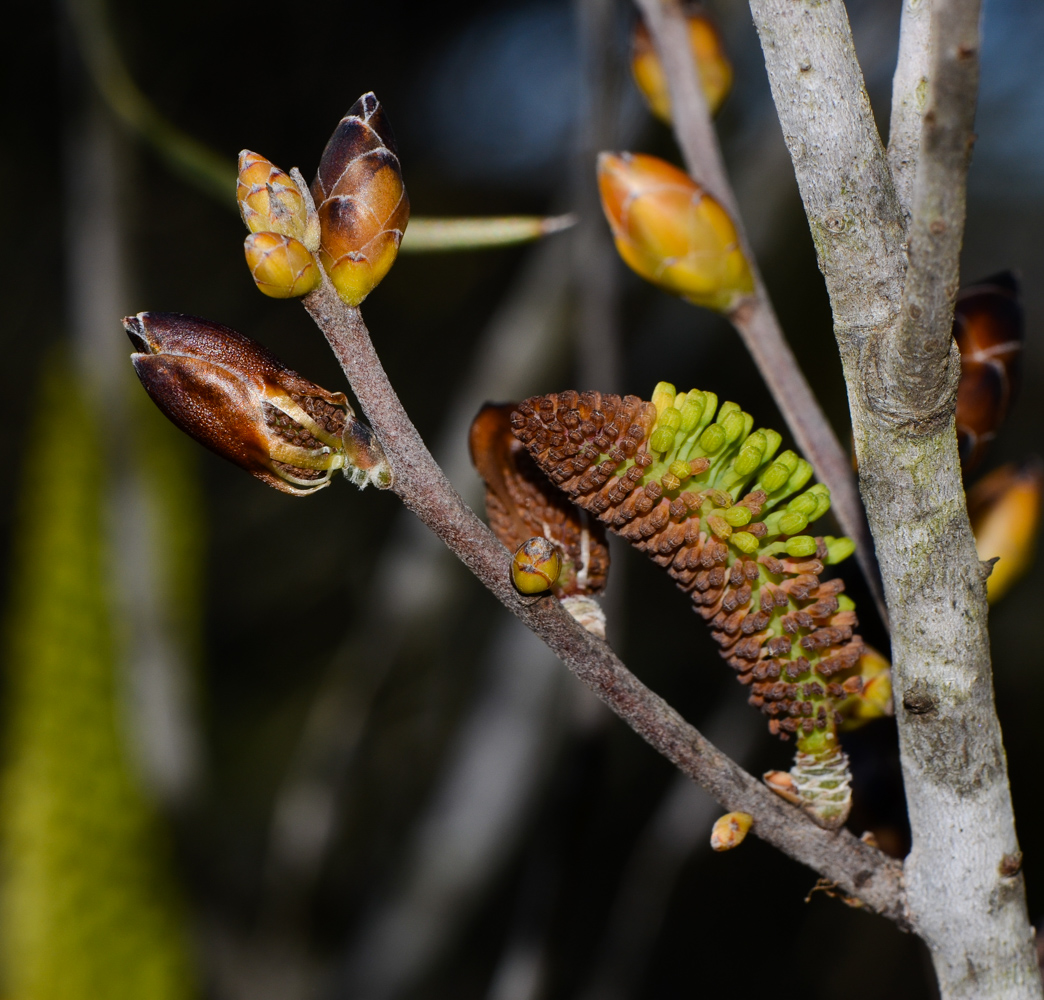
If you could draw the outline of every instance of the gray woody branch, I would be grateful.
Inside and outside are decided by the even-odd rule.
[[[774,96],[833,308],[836,335],[846,375],[864,499],[878,553],[891,619],[897,723],[914,848],[904,864],[910,922],[930,948],[943,999],[970,997],[1041,998],[1041,982],[1029,926],[1000,728],[994,708],[983,573],[968,523],[955,440],[953,413],[960,360],[950,336],[964,218],[964,192],[977,80],[979,0],[933,0],[930,57],[915,39],[907,12],[900,91],[927,70],[926,100],[916,150],[909,141],[911,106],[900,101],[893,155],[910,208],[908,262],[906,218],[870,109],[841,0],[750,0]]]
[[[711,794],[726,809],[748,812],[755,817],[754,833],[834,882],[842,891],[858,898],[869,908],[905,925],[900,865],[844,830],[834,834],[820,829],[795,807],[787,804],[720,751],[626,668],[606,644],[581,628],[553,597],[523,598],[510,583],[511,556],[458,495],[435,462],[403,408],[380,363],[358,309],[345,307],[324,275],[323,285],[303,299],[305,306],[327,338],[382,445],[395,473],[395,492],[509,610],[517,616],[557,654],[573,673],[645,740]]]
[[[634,0],[648,26],[667,79],[671,100],[673,126],[688,172],[728,210],[738,230],[740,241],[755,277],[755,293],[728,316],[746,345],[797,443],[831,493],[832,505],[842,529],[857,542],[857,557],[883,620],[886,614],[873,555],[872,543],[849,461],[789,347],[757,266],[725,167],[688,38],[686,23],[680,0]]]

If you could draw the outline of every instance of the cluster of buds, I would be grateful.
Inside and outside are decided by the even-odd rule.
[[[721,36],[715,25],[702,10],[696,8],[686,12],[689,45],[698,70],[702,87],[709,110],[712,115],[718,111],[731,89],[733,73]],[[632,35],[631,57],[632,73],[638,87],[653,114],[669,126],[672,120],[670,96],[667,79],[647,26],[640,18],[635,24]]]
[[[338,468],[360,488],[372,483],[382,489],[392,486],[392,473],[380,445],[370,428],[357,419],[344,394],[326,391],[285,366],[260,345],[229,327],[181,314],[143,312],[122,321],[135,350],[131,360],[142,384],[159,409],[176,425],[207,448],[283,492],[305,496],[327,486]]]
[[[409,216],[409,207],[391,129],[374,94],[364,94],[339,123],[324,150],[316,177],[310,190],[296,168],[289,175],[258,154],[244,149],[240,154],[237,196],[244,221],[251,232],[245,243],[246,260],[259,290],[275,299],[302,296],[316,288],[321,280],[320,264],[343,301],[357,307],[388,272],[395,260]]]
[[[486,486],[486,508],[491,530],[506,547],[514,551],[513,580],[521,593],[532,594],[551,591],[586,628],[604,638],[605,618],[593,597],[606,586],[609,566],[609,554],[604,527],[552,486],[511,430],[512,405],[486,404],[472,423],[469,438],[471,458]]]
[[[960,290],[955,306],[953,334],[960,351],[962,368],[956,407],[956,423],[962,467],[966,474],[978,465],[1006,416],[1020,380],[1024,330],[1024,321],[1017,280],[1011,272],[1003,272]]]
[[[753,276],[732,218],[720,203],[678,168],[656,157],[634,153],[601,153],[598,162],[598,180],[602,206],[621,257],[640,277],[697,305],[727,314],[754,291]]]
[[[829,493],[824,485],[810,485],[812,466],[790,450],[778,453],[782,437],[772,429],[754,429],[754,419],[733,402],[719,403],[715,394],[695,390],[680,394],[668,383],[657,384],[651,401],[592,392],[568,392],[528,399],[511,414],[512,428],[541,471],[575,502],[665,567],[710,625],[723,656],[750,691],[749,701],[769,717],[769,729],[783,739],[796,738],[798,755],[793,778],[803,805],[820,825],[836,827],[845,820],[851,803],[848,783],[837,779],[837,770],[847,774],[847,762],[837,740],[838,728],[859,703],[864,683],[861,669],[864,647],[854,630],[858,621],[841,579],[820,580],[825,566],[840,562],[855,550],[851,539],[807,534],[807,527],[830,508]]]

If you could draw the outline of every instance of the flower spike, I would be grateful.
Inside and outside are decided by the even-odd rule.
[[[633,153],[601,153],[598,160],[598,180],[602,206],[621,257],[641,277],[700,306],[727,314],[753,291],[753,277],[731,217],[719,203],[680,169],[656,157]]]
[[[698,9],[685,14],[690,47],[698,69],[701,83],[710,113],[715,114],[720,108],[732,86],[733,70],[725,50],[721,36],[713,22]],[[635,23],[632,38],[631,64],[634,80],[653,114],[667,125],[672,123],[670,95],[667,80],[647,26],[640,18]]]
[[[392,472],[372,431],[357,419],[344,394],[325,391],[282,364],[264,348],[228,327],[182,314],[143,312],[122,321],[136,351],[131,360],[144,387],[161,411],[177,426],[206,447],[279,490],[301,497],[327,486],[338,468],[361,488],[371,483],[382,489],[392,486]]]
[[[392,132],[376,96],[371,92],[360,97],[336,128],[323,153],[312,189],[321,228],[320,260],[341,298],[350,306],[357,306],[384,277],[396,258],[409,215],[409,203]]]
[[[571,499],[659,563],[689,595],[742,683],[750,687],[749,701],[769,717],[769,730],[785,739],[795,736],[799,753],[792,776],[799,800],[819,824],[832,828],[843,823],[850,806],[848,784],[837,777],[848,769],[836,737],[843,703],[862,690],[860,661],[864,646],[854,632],[857,615],[840,579],[820,581],[825,567],[852,553],[848,541],[808,534],[807,527],[830,508],[829,491],[822,485],[808,486],[812,467],[792,451],[779,452],[782,436],[767,428],[754,429],[754,419],[733,402],[719,403],[715,394],[695,390],[678,394],[670,383],[659,383],[651,401],[592,392],[569,392],[527,399],[511,415],[511,427],[543,473]]]

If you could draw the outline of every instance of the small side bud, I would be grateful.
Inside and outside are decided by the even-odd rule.
[[[698,67],[701,83],[710,113],[715,115],[731,89],[733,75],[732,66],[727,56],[721,36],[712,22],[703,13],[693,12],[686,15],[690,47]],[[636,83],[653,114],[667,124],[671,124],[671,107],[669,90],[664,72],[647,27],[640,19],[635,25],[632,37],[632,72]]]
[[[560,557],[557,547],[547,539],[539,536],[523,542],[516,550],[512,564],[512,580],[517,590],[524,595],[533,595],[548,591],[554,586],[560,571]]]
[[[603,209],[621,257],[641,277],[700,306],[727,313],[753,291],[753,276],[741,247],[733,220],[719,203],[680,169],[656,157],[632,153],[601,153],[598,162],[598,179]]]
[[[131,360],[142,384],[161,411],[182,430],[204,446],[281,491],[304,496],[328,485],[334,472],[340,468],[360,487],[372,482],[379,488],[388,488],[393,480],[373,431],[358,422],[344,394],[324,390],[285,366],[264,348],[234,330],[205,320],[180,314],[143,312],[122,321],[135,350]]]
[[[244,244],[244,251],[247,264],[259,290],[267,296],[282,299],[303,296],[317,287],[321,279],[319,268],[313,256],[300,241],[292,237],[272,232],[257,232],[247,237]]]
[[[338,125],[324,150],[312,189],[321,229],[320,260],[343,301],[356,307],[384,277],[395,261],[409,216],[409,204],[392,133],[380,105],[373,93],[363,94]]]
[[[252,233],[268,232],[290,237],[303,242],[306,238],[308,215],[308,201],[293,178],[259,154],[244,149],[239,155],[237,183],[237,199],[243,220]]]
[[[721,852],[733,849],[743,842],[753,823],[753,818],[750,814],[742,812],[729,812],[722,816],[714,823],[710,839],[710,845],[713,851]]]

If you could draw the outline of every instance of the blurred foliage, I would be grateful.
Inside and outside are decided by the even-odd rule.
[[[86,1000],[90,998],[179,1000],[195,993],[181,903],[169,866],[169,847],[128,759],[123,727],[103,514],[105,456],[96,426],[66,365],[55,363],[46,370],[31,435],[36,442],[53,438],[57,418],[61,421],[62,462],[41,462],[34,453],[26,463],[9,622],[8,683],[2,804],[0,810],[3,866],[1,935],[5,996],[12,1000]]]

